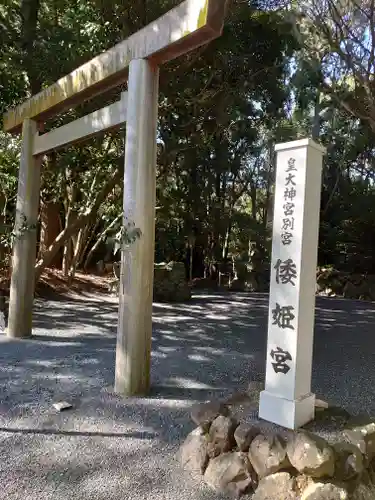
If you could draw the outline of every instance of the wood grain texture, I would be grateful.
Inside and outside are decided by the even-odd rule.
[[[131,62],[129,73],[128,114],[126,128],[124,184],[124,225],[132,221],[141,232],[141,236],[133,243],[123,248],[120,277],[118,330],[116,354],[115,391],[125,395],[145,394],[149,391],[152,326],[152,312],[155,232],[156,164],[156,147],[159,70],[146,60],[136,60]]]
[[[51,131],[42,135],[36,135],[33,147],[33,154],[37,155],[50,152],[87,139],[99,133],[116,128],[126,121],[127,92],[123,92],[121,100],[108,106]]]
[[[13,250],[11,284],[10,289],[9,312],[7,335],[14,338],[30,337],[32,332],[32,314],[34,297],[35,275],[36,243],[37,234],[35,229],[22,232],[22,226],[25,222],[29,226],[37,224],[39,205],[41,159],[33,157],[33,142],[37,132],[37,124],[28,118],[23,121],[21,158],[20,162],[15,227],[17,233],[21,228],[21,234],[15,238]]]

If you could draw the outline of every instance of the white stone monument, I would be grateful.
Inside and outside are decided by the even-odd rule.
[[[316,274],[320,205],[322,161],[325,149],[309,138],[276,145],[277,155],[276,180],[274,208],[270,293],[269,303],[265,390],[260,393],[259,417],[266,420],[290,429],[296,429],[313,419],[315,396],[311,392],[311,381],[316,282]]]

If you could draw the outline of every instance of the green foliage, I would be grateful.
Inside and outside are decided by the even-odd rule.
[[[9,254],[14,235],[14,218],[17,188],[17,166],[20,156],[20,146],[18,140],[0,132],[0,270],[9,263]]]
[[[118,232],[116,233],[115,238],[114,253],[115,253],[122,248],[128,246],[132,245],[136,240],[141,238],[142,234],[141,230],[135,227],[135,223],[128,221],[126,224],[122,225]]]
[[[364,82],[371,82],[372,67],[362,48],[365,32],[360,23],[370,23],[372,18],[366,4],[364,19],[353,16],[352,33],[344,25],[346,41],[352,36],[351,45],[345,45],[345,55],[328,35],[339,34],[334,28],[343,25],[344,18],[317,20],[316,2],[294,2],[286,9],[283,1],[262,0],[249,2],[233,0],[230,5],[223,35],[213,42],[161,67],[159,107],[157,174],[156,261],[183,260],[192,252],[195,275],[201,275],[205,264],[228,257],[247,258],[251,245],[256,244],[270,257],[270,228],[275,161],[274,144],[312,135],[328,147],[323,176],[320,248],[319,259],[323,263],[375,272],[373,249],[375,242],[374,208],[375,154],[374,133],[363,99]],[[136,1],[83,0],[6,0],[0,7],[0,114],[136,31],[175,5],[179,0]],[[71,274],[88,259],[103,257],[105,242],[115,241],[115,253],[121,245],[129,245],[142,236],[133,221],[121,229],[122,183],[109,184],[113,176],[123,177],[123,130],[50,155],[43,162],[41,192],[42,207],[56,206],[57,212],[47,225],[64,229],[81,218],[84,222],[65,243],[64,256],[70,256]],[[0,133],[0,223],[1,227],[0,260],[9,253],[16,207],[17,173],[20,152],[18,139]],[[47,131],[117,100],[125,85],[65,112],[44,124]],[[40,249],[49,248],[48,231],[39,231]],[[369,86],[367,103],[372,111],[373,86]]]

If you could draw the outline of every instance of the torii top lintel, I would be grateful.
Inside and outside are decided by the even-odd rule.
[[[186,0],[179,5],[128,38],[86,63],[44,90],[33,96],[22,104],[8,111],[4,116],[4,130],[10,132],[20,132],[24,118],[31,118],[38,121],[42,121],[56,114],[100,93],[117,86],[126,80],[127,67],[132,59],[141,58],[146,58],[158,65],[173,59],[218,37],[222,33],[226,4],[227,0]]]

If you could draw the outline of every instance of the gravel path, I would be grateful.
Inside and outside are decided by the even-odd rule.
[[[60,500],[142,500],[217,500],[222,498],[195,481],[179,467],[175,457],[180,442],[193,427],[189,419],[189,408],[193,402],[226,395],[247,385],[248,381],[263,376],[266,339],[267,295],[238,295],[200,294],[189,304],[177,305],[155,304],[152,361],[153,390],[148,398],[123,399],[112,393],[117,309],[116,299],[106,296],[46,302],[38,299],[36,306],[34,339],[25,341],[10,341],[0,336],[0,499]],[[374,379],[375,373],[375,304],[347,300],[318,299],[313,378],[313,390],[321,397],[346,406],[351,411],[375,412]],[[74,404],[74,409],[58,414],[52,407],[53,401],[65,399]]]

